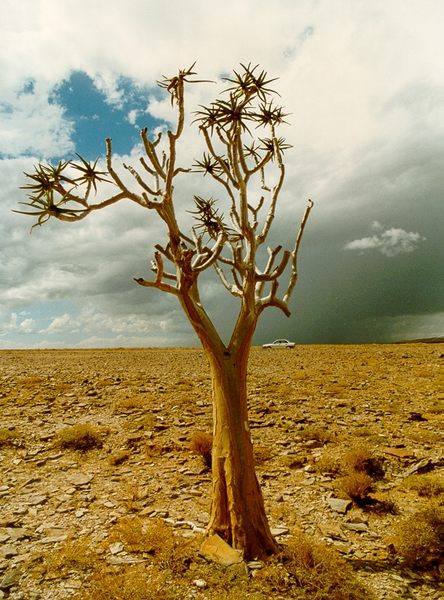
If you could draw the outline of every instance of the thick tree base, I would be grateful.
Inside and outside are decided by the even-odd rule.
[[[234,549],[240,552],[241,556],[246,560],[264,559],[278,552],[279,548],[271,533],[265,511],[262,493],[255,472],[253,463],[249,470],[239,469],[238,461],[223,457],[213,458],[213,500],[208,535],[216,534]]]

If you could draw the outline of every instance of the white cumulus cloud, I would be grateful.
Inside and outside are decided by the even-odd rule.
[[[360,251],[371,250],[377,250],[386,256],[393,257],[403,253],[409,253],[416,250],[420,242],[426,239],[420,233],[414,232],[408,232],[401,228],[394,227],[381,231],[382,227],[379,222],[375,221],[372,225],[373,229],[380,230],[372,236],[365,237],[348,242],[343,249]]]

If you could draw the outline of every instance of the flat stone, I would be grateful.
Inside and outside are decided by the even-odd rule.
[[[69,477],[69,481],[73,486],[80,487],[88,484],[93,480],[94,476],[82,473],[77,473]]]
[[[270,529],[271,533],[274,537],[284,535],[289,534],[289,528],[285,526],[278,526]]]
[[[264,567],[264,562],[260,561],[261,560],[258,560],[254,561],[249,561],[247,565],[248,569],[253,570],[258,570]]]
[[[23,528],[7,528],[6,530],[6,534],[8,534],[10,539],[14,541],[18,541],[30,537],[30,534],[28,530]]]
[[[1,556],[6,559],[17,555],[18,554],[18,550],[11,544],[3,544],[0,548],[0,556]]]
[[[368,529],[368,525],[364,523],[343,523],[342,526],[343,528],[351,531],[360,532],[366,532]]]
[[[390,447],[386,447],[382,449],[383,453],[400,458],[409,458],[414,456],[413,452],[405,448]]]
[[[8,590],[19,582],[20,576],[18,572],[19,571],[11,571],[8,573],[6,573],[0,581],[0,590],[4,591]]]
[[[27,502],[26,502],[28,506],[37,506],[43,504],[47,501],[47,496],[43,495],[36,495],[30,497]]]
[[[0,517],[0,527],[4,528],[7,527],[16,527],[18,523],[18,517],[16,516],[10,515],[6,515],[2,517]]]
[[[346,500],[332,497],[331,498],[327,498],[327,502],[331,509],[339,513],[345,514],[350,507],[351,507],[352,503],[350,500]]]
[[[124,546],[123,543],[119,542],[115,542],[109,546],[109,551],[110,549],[111,554],[115,555],[118,554],[124,550]]]
[[[128,565],[141,563],[145,562],[144,559],[141,559],[130,556],[119,557],[117,556],[111,556],[107,561],[109,564],[114,565]]]
[[[431,460],[427,458],[426,458],[410,466],[403,472],[403,476],[406,477],[416,473],[424,472],[433,468],[433,464]]]
[[[63,542],[67,540],[68,536],[67,534],[61,534],[59,535],[54,535],[45,537],[40,540],[41,543],[46,544],[53,544]]]
[[[200,548],[200,554],[208,560],[227,566],[238,564],[243,562],[242,556],[240,551],[234,549],[219,536],[216,534],[206,538]]]
[[[323,522],[318,524],[318,527],[323,536],[334,539],[338,540],[347,541],[341,529],[340,525],[336,523]]]

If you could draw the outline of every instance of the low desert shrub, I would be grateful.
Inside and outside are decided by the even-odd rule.
[[[263,464],[267,462],[273,457],[273,453],[271,449],[269,447],[261,445],[255,445],[254,448],[254,453],[255,461],[257,465]]]
[[[127,398],[123,398],[118,401],[114,406],[114,412],[127,412],[135,410],[142,410],[147,407],[147,402],[145,398],[141,397],[131,397]]]
[[[338,474],[341,470],[341,463],[340,458],[337,452],[329,451],[328,452],[324,452],[319,456],[314,465],[317,472],[321,473]]]
[[[86,451],[95,448],[101,448],[103,445],[102,436],[97,428],[89,424],[77,424],[63,429],[58,432],[55,439],[55,445],[65,448],[83,451]]]
[[[87,537],[82,537],[74,540],[72,539],[66,541],[61,547],[45,555],[44,560],[49,575],[57,575],[55,576],[65,575],[72,571],[87,571],[93,569],[97,565],[98,557],[91,547],[91,540]]]
[[[108,545],[114,542],[121,542],[128,553],[141,555],[151,563],[168,570],[173,575],[180,575],[186,570],[196,555],[198,547],[201,542],[200,535],[189,538],[180,537],[175,535],[173,529],[160,519],[142,519],[138,517],[123,517],[116,524],[111,531],[106,543]]]
[[[120,493],[120,497],[126,509],[130,512],[135,513],[141,510],[143,507],[142,501],[146,499],[147,495],[146,491],[140,487],[136,480],[129,480],[122,484]]]
[[[39,376],[26,376],[26,377],[19,378],[17,383],[21,386],[26,388],[38,386],[43,383],[46,382],[46,378]]]
[[[303,441],[312,440],[316,440],[324,444],[332,440],[332,433],[328,429],[317,426],[308,425],[301,430],[299,434]]]
[[[429,497],[438,496],[444,493],[444,481],[437,473],[425,473],[423,474],[416,474],[409,477],[404,481],[404,486],[418,493],[419,496]]]
[[[170,554],[174,545],[174,538],[173,533],[170,527],[160,519],[154,519],[144,520],[138,517],[122,517],[116,524],[111,531],[108,540],[110,543],[118,541],[123,543],[126,551],[132,553],[146,553],[157,557]]]
[[[375,456],[373,449],[367,444],[361,443],[353,445],[344,455],[343,460],[343,467],[345,471],[350,473],[359,472],[375,477],[379,477],[383,476],[384,472],[381,459]]]
[[[373,488],[373,479],[365,473],[357,471],[343,477],[338,480],[338,486],[339,490],[358,504],[364,502]]]
[[[211,468],[212,462],[212,435],[201,431],[199,431],[194,433],[191,439],[190,444],[190,450],[195,454],[200,455],[203,459],[204,463],[207,468]]]
[[[429,444],[442,443],[442,436],[441,432],[422,429],[416,429],[406,433],[406,437],[413,441],[424,444]]]
[[[17,443],[19,439],[19,435],[17,431],[13,429],[4,428],[0,428],[0,447],[5,446],[9,446],[13,445]]]
[[[168,573],[154,565],[147,565],[143,563],[120,568],[112,567],[105,567],[97,571],[84,583],[82,592],[75,596],[73,600],[174,600],[178,597],[177,592],[168,580]]]
[[[121,464],[126,461],[130,458],[131,454],[128,450],[119,450],[110,455],[109,459],[108,459],[110,464],[114,466],[120,465]]]
[[[325,544],[310,538],[301,531],[296,531],[293,537],[283,551],[278,564],[271,567],[267,567],[258,573],[258,580],[265,580],[264,583],[271,584],[274,589],[282,594],[287,593],[289,598],[312,598],[318,600],[370,600],[373,596],[357,582],[351,569],[347,564],[335,551]]]
[[[404,560],[405,564],[411,567],[415,567],[426,568],[442,561],[444,554],[443,550],[444,546],[444,508],[441,506],[431,506],[406,517],[400,521],[396,529],[395,540],[395,547],[400,557]]]

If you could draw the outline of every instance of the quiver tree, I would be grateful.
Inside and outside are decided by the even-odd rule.
[[[59,163],[55,165],[39,163],[28,176],[28,210],[18,211],[37,216],[37,226],[52,217],[65,221],[79,221],[95,211],[127,199],[156,214],[165,225],[167,243],[156,244],[152,264],[153,278],[135,278],[137,284],[176,296],[205,351],[211,368],[213,391],[212,506],[207,534],[218,534],[247,558],[263,557],[277,551],[277,545],[270,532],[261,491],[256,477],[247,406],[247,364],[253,336],[259,317],[266,308],[276,307],[289,316],[289,301],[297,280],[297,257],[302,236],[312,205],[310,200],[296,232],[292,250],[284,250],[280,245],[263,250],[272,225],[285,174],[283,154],[289,147],[276,131],[285,118],[284,110],[274,102],[277,95],[269,86],[274,81],[256,67],[244,66],[230,78],[226,78],[228,87],[212,104],[199,108],[191,125],[199,128],[205,150],[202,156],[189,166],[178,165],[177,148],[185,126],[185,86],[204,82],[195,79],[193,66],[171,78],[165,78],[159,84],[169,96],[178,116],[174,127],[152,138],[146,128],[140,131],[144,152],[138,166],[122,165],[130,177],[118,173],[113,156],[111,139],[106,140],[106,167],[101,168],[78,155],[78,160]],[[229,341],[224,341],[211,319],[201,299],[199,287],[201,275],[210,269],[215,271],[223,287],[240,302],[238,313]],[[179,178],[192,171],[213,179],[219,200],[194,195],[194,204],[187,208],[192,217],[178,213],[174,187]],[[185,234],[180,222],[193,219],[193,224]],[[103,188],[101,201],[97,197],[98,187]],[[282,292],[280,282],[285,278]]]

